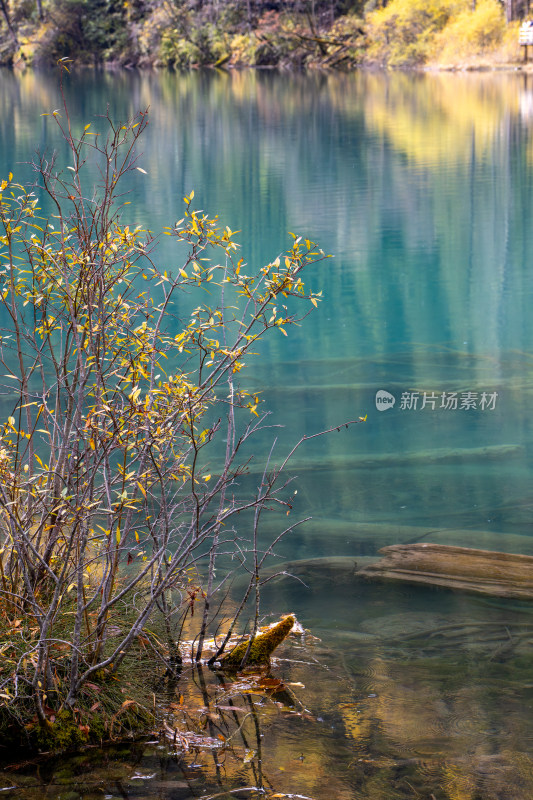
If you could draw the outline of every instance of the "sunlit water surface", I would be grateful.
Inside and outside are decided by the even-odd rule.
[[[150,122],[139,163],[148,174],[134,173],[126,222],[158,230],[182,216],[182,196],[194,189],[196,203],[242,233],[243,255],[252,266],[271,260],[288,245],[288,230],[308,235],[336,257],[317,268],[310,282],[326,299],[300,329],[266,341],[248,379],[285,429],[277,435],[279,459],[302,436],[367,415],[366,422],[305,444],[294,457],[297,494],[293,516],[312,516],[277,547],[279,564],[288,562],[299,580],[277,579],[264,590],[264,609],[276,615],[291,610],[310,633],[286,645],[273,672],[285,681],[286,692],[262,686],[239,694],[219,685],[218,708],[206,713],[204,735],[213,740],[182,755],[156,743],[104,753],[88,753],[69,761],[11,765],[0,777],[5,796],[67,798],[158,798],[223,797],[288,796],[328,798],[524,799],[533,796],[533,615],[528,604],[462,595],[443,590],[373,584],[353,576],[353,563],[389,544],[423,541],[533,554],[532,512],[533,274],[530,264],[533,241],[533,84],[523,75],[290,75],[210,72],[186,74],[73,74],[65,88],[75,125],[82,126],[107,109],[119,120],[149,106]],[[30,180],[29,160],[35,148],[59,147],[59,158],[66,156],[48,112],[61,105],[54,75],[0,74],[0,172]],[[211,706],[214,677],[197,674],[195,681],[167,688],[169,703],[183,692],[185,709]],[[254,484],[273,434],[256,444],[258,459],[249,479]],[[176,253],[162,243],[156,257],[170,268],[177,266]],[[377,410],[376,395],[381,389],[396,401],[385,411]],[[265,538],[287,524],[285,516],[266,522]]]

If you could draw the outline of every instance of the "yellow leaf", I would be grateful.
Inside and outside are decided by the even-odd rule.
[[[133,403],[137,402],[138,399],[141,393],[141,389],[137,386],[136,386],[132,388],[134,389],[133,390],[129,396],[128,394],[128,399],[130,399]]]

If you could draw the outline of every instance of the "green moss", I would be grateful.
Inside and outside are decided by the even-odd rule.
[[[249,640],[242,642],[230,652],[219,660],[224,669],[238,669],[240,668],[249,646],[250,648],[246,662],[246,666],[259,666],[268,664],[272,653],[276,648],[287,636],[290,632],[296,619],[292,616],[287,616],[280,622],[263,633],[257,636],[252,640],[251,645]]]
[[[72,712],[65,710],[59,712],[55,720],[44,725],[35,725],[32,732],[38,749],[43,750],[50,750],[56,752],[77,749],[88,742],[89,738],[89,731],[87,727],[77,723]]]
[[[95,712],[91,718],[90,733],[91,739],[94,740],[101,741],[105,739],[107,735],[107,728],[106,721],[103,715]]]

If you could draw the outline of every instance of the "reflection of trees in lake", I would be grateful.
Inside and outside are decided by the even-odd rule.
[[[524,211],[531,201],[528,133],[520,124],[519,109],[523,85],[519,76],[426,75],[418,76],[372,74],[300,76],[234,72],[228,74],[196,73],[192,74],[73,76],[70,91],[80,123],[96,113],[105,97],[114,116],[122,119],[140,108],[151,107],[151,127],[142,161],[150,176],[136,191],[136,209],[143,207],[139,193],[144,191],[150,224],[167,222],[168,210],[181,217],[181,196],[192,188],[208,210],[218,210],[225,224],[242,229],[248,238],[245,255],[252,262],[263,260],[285,244],[286,229],[303,229],[338,257],[336,268],[316,278],[342,304],[344,325],[332,339],[325,313],[319,320],[317,333],[329,342],[330,352],[353,350],[363,338],[366,347],[380,351],[389,344],[383,321],[393,319],[396,340],[421,341],[437,327],[442,338],[490,350],[504,346],[498,324],[503,315],[512,328],[517,317],[505,303],[504,286],[523,279],[515,267],[530,249],[530,226]],[[40,114],[55,107],[57,94],[54,76],[7,75],[0,96],[3,142],[16,141],[16,150],[7,144],[6,164],[40,145],[52,144]],[[135,221],[146,222],[146,212],[137,210]]]
[[[461,417],[405,412],[402,418],[384,415],[346,438],[325,439],[320,452],[328,472],[301,483],[301,497],[316,501],[320,516],[362,519],[372,513],[401,514],[405,505],[419,521],[442,522],[442,508],[471,515],[460,524],[483,530],[494,515],[489,509],[511,499],[525,508],[529,499],[527,457],[504,462],[487,477],[486,465],[414,471],[400,468],[368,478],[342,466],[336,457],[372,451],[383,454],[450,446],[472,448],[485,444],[524,444],[531,440],[529,411],[532,373],[529,356],[509,353],[514,348],[527,353],[533,336],[530,308],[533,284],[527,264],[532,246],[531,135],[521,116],[521,100],[531,89],[527,77],[515,75],[292,74],[253,71],[101,75],[89,72],[70,77],[67,87],[76,118],[85,123],[109,101],[111,114],[119,118],[150,105],[150,122],[141,163],[148,174],[136,183],[135,222],[156,229],[182,214],[182,195],[193,187],[202,206],[219,212],[223,223],[243,230],[243,257],[254,267],[286,246],[286,229],[309,234],[337,258],[317,270],[315,288],[324,288],[325,300],[313,318],[313,328],[261,345],[267,367],[260,377],[265,399],[287,421],[286,434],[296,437],[373,410],[376,389],[433,391],[486,390],[500,392],[495,415]],[[55,76],[7,73],[0,85],[0,125],[7,171],[36,144],[53,146],[43,113],[57,105]],[[164,236],[157,258],[171,269],[180,259]],[[508,512],[498,525],[524,526],[525,514],[510,520]]]

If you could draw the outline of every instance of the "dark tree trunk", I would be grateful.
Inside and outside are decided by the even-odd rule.
[[[16,46],[18,47],[18,40],[14,29],[11,23],[9,12],[7,4],[7,0],[0,0],[0,7],[10,34]]]

